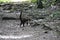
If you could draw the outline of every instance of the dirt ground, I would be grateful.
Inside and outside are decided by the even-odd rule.
[[[23,26],[22,28],[19,26],[20,22],[19,20],[2,20],[4,21],[0,21],[0,40],[60,40],[59,36],[58,38],[55,32],[53,31],[46,31],[48,30],[41,29],[41,26],[32,27],[29,25],[27,26],[26,24],[24,28]],[[22,37],[22,35],[23,35],[23,36]],[[27,37],[27,35],[28,35],[28,36]],[[25,37],[24,38],[24,36],[25,36]]]
[[[12,13],[4,13],[4,12],[1,13],[0,11],[0,40],[60,40],[60,31],[59,31],[59,34],[57,34],[57,32],[55,32],[55,30],[56,28],[55,27],[58,27],[59,30],[60,30],[60,20],[51,21],[52,19],[49,18],[50,13],[49,12],[51,12],[51,11],[49,11],[49,9],[46,10],[46,9],[45,10],[40,10],[40,9],[38,9],[36,10],[36,9],[34,9],[32,10],[32,9],[30,9],[24,12],[24,13],[28,14],[29,12],[32,17],[34,17],[32,19],[34,19],[34,22],[33,23],[34,25],[27,25],[25,24],[25,27],[20,27],[20,20],[3,20],[1,19],[2,17],[15,17],[15,18],[20,16],[18,16],[19,15],[19,13],[16,15],[16,14],[12,14]],[[43,24],[46,24],[48,27],[47,27],[47,30],[46,30],[42,28],[43,27],[43,25],[41,25],[43,23]],[[50,30],[50,28],[49,27],[51,27],[53,30]],[[47,21],[45,21],[45,19],[44,19],[46,17],[46,19]],[[39,25],[37,25],[35,23],[39,24]],[[40,19],[42,17],[43,19]],[[47,13],[46,11],[48,11]],[[41,14],[43,14],[41,15]],[[36,15],[34,16],[34,15]],[[51,18],[53,18],[51,17]],[[38,19],[36,20],[36,19]],[[2,15],[3,14],[3,15]],[[44,17],[44,18],[43,18]],[[46,28],[46,27],[45,27]]]

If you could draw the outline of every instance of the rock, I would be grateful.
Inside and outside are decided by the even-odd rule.
[[[43,23],[43,28],[42,29],[47,30],[51,30],[53,29],[48,26],[44,24]]]

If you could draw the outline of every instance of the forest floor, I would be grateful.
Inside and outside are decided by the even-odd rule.
[[[3,20],[1,19],[2,18],[2,16],[5,17],[5,16],[15,17],[16,18],[19,14],[15,15],[13,14],[13,15],[12,14],[10,15],[10,13],[6,14],[4,12],[1,14],[1,11],[0,14],[1,14],[0,16],[0,40],[60,40],[60,31],[58,31],[56,32],[57,29],[60,30],[59,26],[60,26],[60,20],[54,20],[54,21],[52,19],[50,19],[49,15],[52,15],[48,13],[52,11],[48,11],[47,13],[46,11],[42,11],[42,10],[34,10],[34,12],[31,10],[26,11],[27,14],[28,12],[31,13],[30,15],[32,16],[32,20],[34,18],[34,20],[32,21],[33,22],[33,25],[27,25],[25,24],[25,27],[20,27],[20,20]],[[38,19],[42,17],[47,17],[45,19]],[[43,24],[45,24],[45,26],[47,26],[47,27],[44,27],[44,25]],[[42,15],[39,14],[42,13]],[[39,24],[39,25],[36,25],[36,24]],[[45,16],[44,14],[46,14]],[[52,30],[50,30],[52,28]],[[55,28],[58,27],[58,28]],[[34,13],[32,14],[32,13]],[[36,15],[34,16],[34,15]],[[37,23],[35,24],[35,23]],[[3,15],[2,15],[3,14]],[[2,16],[1,16],[2,15]],[[44,28],[43,28],[44,27]],[[58,32],[58,33],[57,32]]]
[[[3,20],[1,24],[0,22],[1,26],[0,24],[0,40],[60,40],[59,34],[58,36],[56,32],[52,30],[51,31],[49,30],[45,30],[41,28],[43,27],[40,26],[32,27],[28,25],[29,26],[25,25],[27,27],[22,27],[22,28],[19,26],[20,22],[19,20],[4,20],[4,22]],[[53,23],[52,21],[51,23]]]

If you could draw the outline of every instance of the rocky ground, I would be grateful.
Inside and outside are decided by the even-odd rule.
[[[4,22],[3,20],[1,24],[0,22],[1,26],[0,24],[0,39],[3,40],[60,40],[60,36],[53,30],[46,29],[46,31],[43,27],[42,29],[43,25],[41,26],[42,25],[36,26],[32,26],[34,27],[27,25],[29,26],[25,25],[26,27],[21,28],[20,25],[19,27],[20,21],[18,20],[4,20]],[[47,22],[48,23],[51,25],[49,26],[54,26],[52,25],[56,23],[52,22],[49,22],[51,23]],[[47,27],[46,26],[46,28],[47,28]],[[54,27],[52,27],[52,28],[53,28]],[[27,37],[24,37],[25,36]]]
[[[20,27],[20,20],[2,20],[3,17],[13,17],[13,18],[19,18],[19,15],[20,13],[19,12],[18,13],[14,12],[14,13],[0,12],[0,40],[60,40],[60,21],[59,18],[60,18],[59,16],[57,18],[55,12],[57,10],[52,11],[47,9],[43,9],[41,10],[41,9],[29,9],[29,10],[23,12],[24,13],[24,15],[28,15],[29,18],[31,16],[32,17],[33,21],[31,21],[31,25],[27,25],[25,24],[25,27]],[[54,17],[52,13],[54,13],[55,15]],[[58,13],[60,13],[59,10]],[[59,15],[59,14],[58,14]]]

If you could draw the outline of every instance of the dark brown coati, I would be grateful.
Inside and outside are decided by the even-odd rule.
[[[22,16],[23,14],[22,15],[22,11],[21,9],[20,16],[20,22],[21,20],[20,26],[20,28],[22,24],[24,28],[24,26],[25,22],[28,26],[28,22],[32,19],[27,16],[26,18],[26,16]]]

